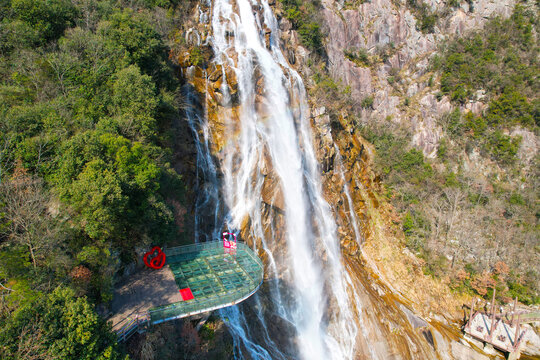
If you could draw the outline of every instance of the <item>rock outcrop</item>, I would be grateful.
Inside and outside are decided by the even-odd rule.
[[[362,110],[364,122],[388,119],[410,127],[414,134],[412,142],[428,156],[436,155],[441,132],[436,119],[453,108],[448,98],[435,96],[436,90],[430,85],[429,58],[439,43],[452,34],[458,34],[481,26],[487,17],[494,14],[510,15],[514,1],[476,1],[473,13],[468,5],[454,10],[437,26],[432,34],[425,34],[416,29],[416,19],[405,3],[388,0],[372,0],[359,5],[354,9],[345,6],[344,1],[323,1],[323,13],[328,33],[326,44],[330,74],[351,88],[351,95],[357,99],[373,96],[373,110]],[[321,171],[325,197],[336,216],[341,248],[350,275],[363,287],[362,301],[381,312],[376,314],[364,314],[366,323],[381,325],[376,321],[382,321],[385,327],[379,336],[386,336],[394,348],[415,358],[433,351],[444,354],[443,358],[481,357],[477,351],[459,342],[458,330],[447,325],[444,319],[429,313],[438,304],[427,303],[423,304],[411,303],[379,273],[376,266],[362,255],[364,239],[384,236],[386,225],[400,221],[379,199],[380,186],[377,176],[371,169],[373,153],[372,145],[356,133],[355,126],[345,113],[332,120],[326,108],[318,104],[312,104],[310,118],[313,131],[313,143]],[[238,79],[230,66],[215,65],[209,61],[213,55],[208,40],[209,25],[203,22],[186,34],[186,41],[191,47],[200,49],[201,58],[194,58],[189,50],[177,57],[188,83],[197,95],[208,121],[209,147],[218,164],[224,160],[220,151],[240,133],[238,107]],[[276,174],[263,151],[258,169],[264,178],[260,186],[263,207],[262,222],[265,230],[283,227],[284,197]],[[289,64],[309,75],[310,70],[305,66],[310,53],[300,45],[297,34],[291,28],[290,24],[284,18],[280,25],[283,34],[284,54]],[[374,59],[370,66],[360,66],[346,57],[343,52],[348,49],[365,49]],[[538,145],[535,135],[521,129],[518,134],[525,140],[521,155],[524,159],[535,155]],[[240,229],[241,237],[249,242],[255,242],[261,248],[260,239],[250,238],[251,219],[245,218]],[[260,106],[263,87],[256,78],[254,84],[259,96],[253,99],[263,119],[264,106]],[[411,254],[407,254],[411,259],[407,270],[422,276],[420,262]],[[413,339],[431,338],[432,342],[404,343],[402,332],[409,332]],[[485,107],[478,95],[478,101],[464,106],[477,114]],[[428,3],[434,11],[442,10],[445,5],[443,1],[433,0]],[[404,302],[427,320],[413,316],[411,310],[401,311]],[[282,234],[267,234],[275,237],[275,244],[285,241]],[[277,257],[284,255],[277,246],[270,251]],[[266,45],[270,42],[270,30],[265,30]],[[333,129],[332,123],[337,121],[339,130]],[[267,254],[261,253],[263,260],[268,263]],[[409,99],[407,105],[402,102],[404,98]],[[382,354],[389,349],[380,349]]]
[[[323,1],[324,9],[324,17],[328,34],[326,49],[329,57],[329,69],[334,79],[340,79],[351,88],[353,97],[360,100],[368,96],[374,96],[373,111],[364,114],[364,122],[375,121],[390,118],[394,121],[412,127],[414,135],[413,144],[423,150],[426,156],[434,157],[441,134],[435,120],[442,114],[450,110],[451,106],[447,97],[443,97],[438,100],[435,96],[436,89],[428,85],[430,79],[428,62],[429,58],[443,41],[454,35],[480,28],[489,17],[496,15],[506,17],[511,14],[515,1],[511,0],[496,1],[488,0],[474,1],[474,9],[465,3],[457,9],[448,7],[444,1],[434,0],[426,2],[433,11],[446,14],[435,27],[433,33],[425,34],[417,29],[417,22],[414,15],[406,5],[406,1],[381,0],[365,1],[355,7],[344,6],[344,1],[328,1]],[[368,67],[361,67],[345,57],[344,50],[355,50],[362,49],[375,58],[379,55],[379,60]],[[465,107],[475,112],[479,112],[482,106],[478,104],[467,104]],[[383,52],[387,61],[380,61],[380,56]],[[404,97],[408,99],[408,105],[403,104]]]

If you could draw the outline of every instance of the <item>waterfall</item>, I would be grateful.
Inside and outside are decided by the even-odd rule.
[[[214,0],[209,15],[212,37],[210,41],[214,52],[213,65],[223,80],[218,90],[221,95],[219,117],[224,129],[224,139],[216,160],[211,156],[210,140],[212,136],[208,118],[189,111],[188,118],[197,142],[197,163],[202,181],[195,208],[196,241],[205,239],[200,228],[201,219],[211,219],[214,238],[226,226],[232,230],[245,228],[246,218],[249,224],[247,236],[265,259],[267,280],[262,290],[245,304],[221,310],[221,315],[233,336],[236,358],[267,359],[354,359],[359,347],[373,358],[378,359],[368,340],[368,330],[359,319],[363,312],[358,292],[342,259],[335,215],[324,198],[320,172],[313,145],[305,88],[301,78],[288,64],[280,49],[277,22],[266,0]],[[237,93],[231,94],[227,77],[235,77],[238,86]],[[360,238],[356,216],[351,215],[356,237]],[[272,199],[262,201],[271,183]],[[353,208],[347,187],[349,209]]]
[[[237,357],[248,356],[255,359],[287,358],[291,356],[307,359],[338,359],[353,358],[358,330],[350,300],[356,290],[343,267],[336,224],[331,209],[323,197],[318,165],[312,143],[305,90],[301,78],[287,63],[279,47],[279,34],[275,17],[266,1],[237,0],[234,4],[226,0],[215,0],[212,7],[211,22],[214,63],[221,66],[223,79],[227,77],[226,68],[233,69],[238,83],[238,118],[233,120],[232,112],[221,114],[225,123],[227,139],[222,150],[220,167],[216,165],[210,154],[208,119],[188,110],[188,119],[196,136],[198,176],[206,183],[196,202],[195,234],[198,240],[204,239],[199,222],[211,213],[216,220],[212,236],[220,232],[221,226],[217,220],[221,201],[225,210],[222,216],[230,229],[240,229],[245,218],[250,220],[250,236],[260,241],[267,258],[268,294],[254,297],[255,316],[248,320],[263,330],[257,341],[253,340],[245,315],[236,306],[222,311],[222,315],[231,330],[236,344]],[[265,176],[263,167],[270,168],[283,202],[283,228],[268,227],[264,222],[262,195]],[[274,335],[269,329],[265,307],[289,325],[290,344],[296,344],[298,349],[285,349],[273,339]],[[231,109],[231,96],[225,80],[220,88],[223,109]],[[263,27],[270,30],[270,38],[265,40]],[[222,181],[218,182],[218,171],[222,171]]]
[[[201,118],[195,104],[197,103],[196,96],[193,91],[186,89],[185,94],[186,102],[191,105],[186,108],[185,114],[195,139],[196,153],[196,181],[195,188],[203,190],[198,193],[194,206],[195,208],[194,233],[196,242],[214,240],[218,235],[219,230],[217,227],[219,216],[219,212],[221,205],[218,186],[217,170],[211,156],[209,140],[209,131],[206,112]],[[210,222],[210,225],[206,224],[201,230],[201,221]],[[211,234],[207,234],[206,228],[211,228],[215,230]],[[202,138],[199,134],[198,128],[201,128]],[[189,78],[192,74],[187,74]],[[206,215],[201,218],[201,214]],[[212,215],[212,219],[208,218]]]

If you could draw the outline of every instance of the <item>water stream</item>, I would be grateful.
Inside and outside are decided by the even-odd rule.
[[[200,18],[210,18],[215,69],[222,69],[220,120],[224,125],[225,140],[215,159],[211,154],[211,130],[207,114],[202,115],[188,111],[188,118],[196,137],[199,178],[203,181],[196,205],[196,235],[198,240],[205,240],[200,224],[205,219],[213,224],[211,236],[215,237],[225,226],[231,230],[247,229],[247,235],[265,260],[267,280],[262,290],[245,304],[221,310],[221,315],[233,335],[236,358],[267,359],[354,359],[360,353],[375,359],[388,359],[390,345],[372,346],[372,342],[385,343],[384,330],[378,329],[373,322],[366,323],[365,300],[369,296],[360,283],[352,279],[342,256],[334,211],[324,198],[319,168],[313,145],[306,94],[301,77],[287,63],[279,46],[279,29],[271,8],[265,0],[214,0],[209,14]],[[359,243],[361,239],[356,215],[350,213],[349,220]],[[237,93],[232,95],[226,79],[234,74],[238,85]],[[263,200],[268,184],[272,184],[272,201]],[[353,208],[349,190],[345,187],[349,210]],[[343,178],[343,170],[338,157],[337,170]]]

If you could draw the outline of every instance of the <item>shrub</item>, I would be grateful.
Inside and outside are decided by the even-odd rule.
[[[531,126],[535,124],[535,122],[532,105],[528,101],[526,97],[519,92],[513,89],[506,89],[501,96],[491,102],[486,114],[486,119],[490,125],[506,125],[521,124],[525,126]]]
[[[451,97],[452,101],[462,104],[473,97],[473,91],[479,89],[485,90],[487,95],[496,98],[501,94],[506,93],[493,108],[497,114],[504,110],[500,118],[492,119],[496,123],[511,114],[513,121],[524,124],[532,124],[531,109],[527,107],[526,97],[536,97],[534,84],[538,81],[536,74],[540,71],[536,56],[537,46],[534,39],[531,35],[532,29],[536,24],[534,16],[529,16],[520,5],[516,5],[512,17],[505,20],[494,18],[486,25],[484,30],[450,42],[441,56],[434,56],[431,60],[432,69],[442,69],[441,84],[441,91]],[[429,27],[433,20],[426,17],[425,26]]]
[[[365,109],[371,109],[373,106],[374,101],[374,97],[371,95],[367,96],[361,101],[361,102],[360,106]]]
[[[509,164],[515,161],[521,140],[521,138],[519,137],[512,138],[511,136],[505,135],[501,132],[497,130],[489,136],[485,145],[486,150],[490,153],[495,160],[499,161],[504,164]]]
[[[489,199],[486,195],[478,193],[472,192],[471,191],[468,195],[468,199],[472,204],[477,205],[485,206],[486,205],[489,203]]]
[[[439,141],[439,145],[437,149],[437,157],[443,160],[447,152],[448,148],[447,142],[445,138],[443,138]]]
[[[518,193],[512,193],[512,194],[509,199],[508,202],[513,205],[525,205],[525,201],[523,197]]]
[[[364,48],[360,48],[358,49],[348,49],[344,50],[344,56],[349,60],[356,64],[358,66],[367,67],[373,64],[368,53]]]
[[[189,60],[191,64],[195,66],[199,66],[204,60],[204,58],[201,50],[200,47],[196,46],[191,49],[189,55]]]
[[[403,154],[401,158],[394,164],[393,169],[398,173],[407,175],[409,181],[414,184],[418,184],[422,182],[433,175],[432,167],[428,163],[424,162],[424,157],[422,151],[413,148]]]
[[[314,0],[303,2],[299,0],[280,0],[284,7],[284,14],[287,19],[291,21],[294,29],[298,31],[303,45],[310,50],[321,56],[325,56],[325,51],[323,45],[323,35],[320,25],[318,8],[320,7],[320,3]]]
[[[460,182],[457,175],[453,172],[450,172],[446,175],[445,180],[445,186],[448,187],[458,187],[460,184]]]
[[[407,0],[407,4],[415,16],[417,21],[417,27],[421,32],[425,33],[432,33],[438,19],[438,14],[431,11],[427,4],[420,0]]]
[[[527,305],[531,305],[540,303],[540,298],[531,288],[527,286],[522,284],[515,280],[511,280],[507,282],[508,289],[508,295],[513,298],[517,297],[521,302]]]
[[[468,112],[465,116],[465,128],[469,129],[472,133],[472,137],[478,138],[484,134],[487,128],[487,124],[483,117],[479,116],[475,116],[471,113],[473,112]]]
[[[320,25],[315,22],[308,22],[310,23],[305,23],[301,25],[298,29],[300,36],[303,45],[317,53],[322,55],[324,51],[322,39],[323,37],[321,31]]]
[[[465,104],[467,100],[470,95],[470,91],[467,90],[464,85],[460,84],[453,89],[453,90],[450,95],[451,100],[455,101],[461,104]]]
[[[407,212],[403,220],[402,227],[403,230],[406,236],[408,236],[412,235],[415,225],[414,220],[410,212]]]
[[[420,30],[424,33],[432,33],[434,30],[436,23],[438,19],[438,15],[434,13],[429,13],[426,9],[426,13],[423,13],[420,19]]]

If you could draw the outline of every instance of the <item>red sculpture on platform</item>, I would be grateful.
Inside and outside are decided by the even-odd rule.
[[[145,253],[143,257],[143,261],[145,264],[147,266],[154,269],[161,269],[164,265],[166,260],[166,256],[159,246],[154,246],[151,251]]]

